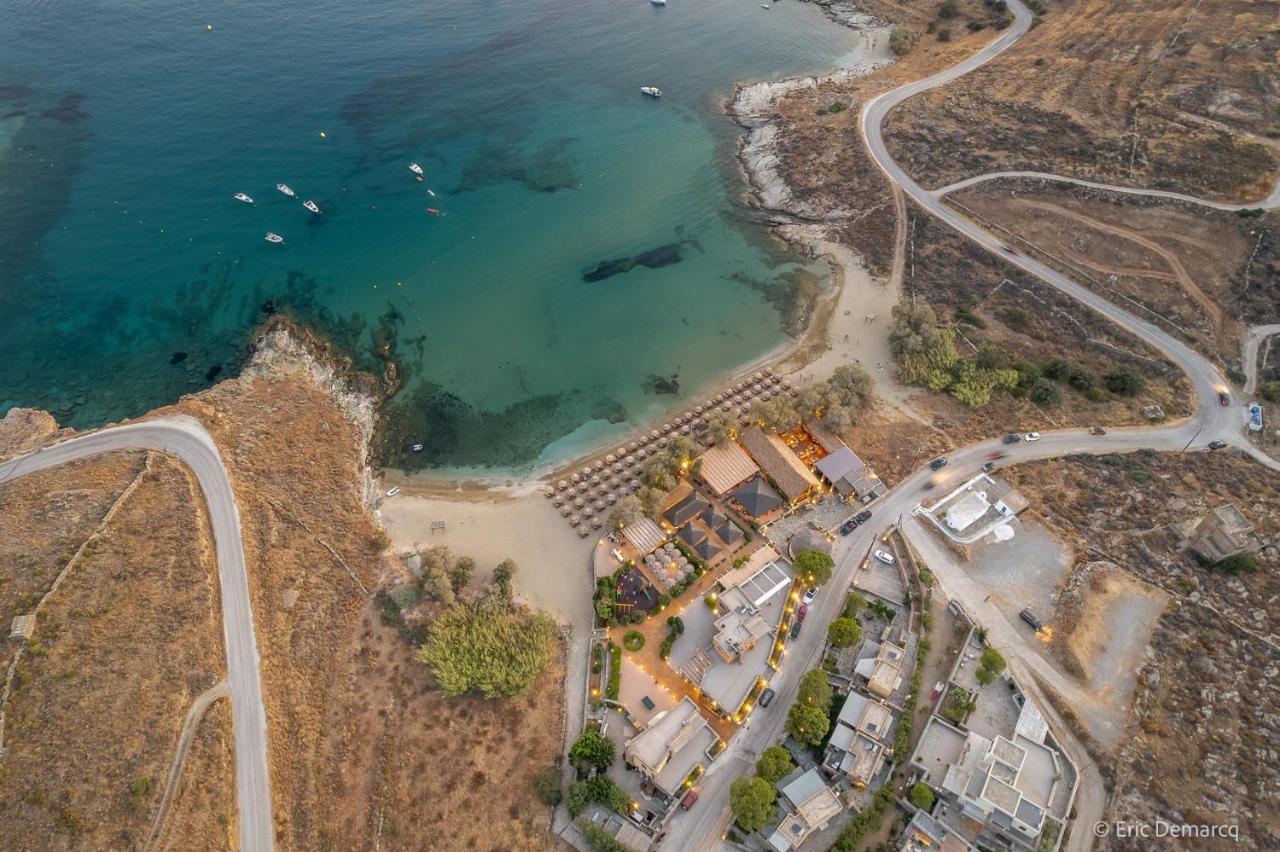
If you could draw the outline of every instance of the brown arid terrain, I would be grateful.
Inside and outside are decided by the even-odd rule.
[[[12,692],[6,709],[5,754],[0,761],[0,811],[6,849],[142,848],[155,817],[186,713],[197,696],[220,680],[225,669],[216,569],[199,491],[186,468],[162,455],[114,454],[18,479],[0,489],[0,517],[9,531],[0,540],[6,582],[0,588],[6,614],[32,612],[44,596],[33,635],[14,670]],[[170,809],[198,848],[226,848],[235,826],[234,790],[213,788],[199,797],[181,796]],[[201,725],[202,753],[194,768],[214,778],[230,763],[229,742],[216,717]]]
[[[935,188],[972,175],[1005,170],[1033,170],[1154,189],[1166,189],[1227,201],[1249,201],[1268,195],[1280,174],[1280,139],[1274,110],[1280,87],[1275,65],[1280,36],[1274,3],[1233,0],[1204,5],[1198,0],[1164,0],[1139,5],[1115,0],[1045,0],[1043,22],[996,60],[953,83],[910,100],[890,116],[887,136],[893,156],[926,186]]]
[[[1280,818],[1272,793],[1280,782],[1273,744],[1280,738],[1277,656],[1280,651],[1280,630],[1275,603],[1280,590],[1280,503],[1273,473],[1231,452],[1180,455],[1143,452],[1125,456],[1075,457],[1014,467],[1005,473],[1038,507],[1044,519],[1080,556],[1052,618],[1054,646],[1067,663],[1090,654],[1097,612],[1107,611],[1113,627],[1121,604],[1163,594],[1168,600],[1138,669],[1131,726],[1118,754],[1101,760],[1110,770],[1113,787],[1109,820],[1236,824],[1247,848],[1280,848]],[[1205,568],[1184,548],[1184,530],[1211,510],[1228,502],[1243,511],[1263,544],[1255,571],[1224,575]],[[1126,849],[1122,841],[1110,840],[1102,848]]]
[[[280,321],[265,335],[243,373],[155,414],[186,414],[198,418],[215,438],[232,481],[240,513],[267,712],[270,772],[277,847],[284,849],[419,848],[533,849],[551,847],[550,808],[536,800],[531,775],[554,764],[563,742],[563,655],[558,653],[528,694],[516,699],[444,698],[402,634],[382,624],[373,593],[402,579],[403,566],[383,561],[384,538],[372,519],[373,480],[366,464],[379,383],[353,372],[322,343]],[[158,807],[188,706],[225,674],[217,579],[185,468],[160,454],[151,454],[151,470],[119,511],[101,543],[56,593],[36,634],[43,653],[10,708],[13,750],[0,761],[0,805],[5,811],[0,846],[69,845],[77,834],[84,848],[142,848]],[[24,523],[8,507],[18,505],[47,524],[39,539],[5,536],[5,571],[41,556],[49,582],[59,558],[76,549],[143,464],[140,454],[98,458],[4,485],[0,523]],[[233,848],[238,845],[229,701],[214,701],[194,731],[160,841],[175,848]],[[27,418],[4,449],[53,439],[53,423]],[[38,578],[10,579],[0,589],[5,613],[39,587]],[[90,710],[83,739],[60,742],[65,727]],[[22,756],[23,737],[42,743],[39,761]],[[147,778],[148,793],[133,795],[129,784]],[[128,521],[129,538],[115,532]],[[110,688],[123,676],[127,689]]]
[[[1071,274],[1073,278],[1180,336],[1223,364],[1239,367],[1240,342],[1248,326],[1274,321],[1276,304],[1280,297],[1280,215],[1221,211],[1185,203],[1105,192],[1069,184],[1019,178],[975,186],[948,196],[950,202],[1007,237],[1009,242]]]

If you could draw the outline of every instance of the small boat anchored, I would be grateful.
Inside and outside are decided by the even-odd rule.
[[[422,181],[424,178],[424,173],[422,167],[414,161],[409,167],[410,171],[416,175],[418,181]]]
[[[436,197],[436,193],[432,190],[427,188],[427,192],[428,196],[432,197]]]
[[[434,216],[439,216],[443,215],[441,211],[437,208],[433,207],[427,207],[425,211]]]
[[[273,232],[267,232],[265,236],[265,240],[272,243],[279,244],[284,242],[284,238],[281,236]]]
[[[323,211],[311,200],[305,200],[302,205],[308,210],[314,214],[319,214]]]
[[[249,204],[254,204],[254,199],[248,195],[242,192],[238,192],[234,194],[234,198],[239,201]]]
[[[651,86],[642,86],[640,90],[643,94],[656,98],[662,97],[663,93],[659,88]]]
[[[277,190],[286,196],[292,198],[296,195],[293,189],[283,183],[277,183],[276,186]]]
[[[667,0],[650,0],[651,4],[655,6],[664,7],[667,5]]]

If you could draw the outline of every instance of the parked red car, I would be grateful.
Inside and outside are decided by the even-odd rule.
[[[808,606],[802,605],[798,608],[796,618],[797,622],[804,622],[808,612]]]
[[[696,790],[690,789],[681,800],[680,805],[681,809],[688,811],[698,799],[698,794]]]

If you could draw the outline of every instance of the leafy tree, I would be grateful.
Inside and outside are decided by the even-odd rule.
[[[580,817],[575,824],[582,837],[594,852],[633,852],[632,848],[620,842],[606,829],[602,826],[585,817]]]
[[[1104,385],[1106,389],[1119,396],[1130,397],[1135,396],[1145,388],[1145,382],[1141,373],[1132,366],[1124,365],[1107,374],[1104,378]]]
[[[590,768],[605,769],[612,765],[616,756],[616,747],[613,741],[599,731],[592,729],[588,729],[575,741],[569,752],[569,759],[583,772]]]
[[[807,704],[820,707],[825,713],[831,702],[833,691],[825,672],[820,669],[815,669],[808,672],[803,676],[798,689],[797,704]]]
[[[587,805],[593,802],[601,804],[621,814],[625,813],[629,807],[630,800],[627,794],[605,775],[598,775],[585,781],[574,782],[569,788],[566,805],[570,815],[576,818],[584,811]]]
[[[773,784],[759,776],[751,778],[741,777],[733,781],[730,788],[730,805],[737,823],[744,831],[753,832],[762,828],[773,814],[777,792]]]
[[[545,804],[553,807],[559,804],[563,798],[560,772],[554,767],[549,767],[537,773],[532,780],[533,787],[538,798]]]
[[[834,562],[831,556],[819,551],[802,551],[795,556],[795,566],[800,576],[813,585],[821,585],[826,583],[831,577]]]
[[[917,782],[908,790],[908,798],[913,805],[922,810],[927,812],[931,811],[935,801],[935,796],[932,790],[924,782]]]
[[[895,320],[895,327],[890,336],[891,351],[897,359],[905,355],[923,353],[935,347],[939,341],[940,331],[936,314],[930,306],[924,304],[914,305],[903,303],[892,308],[892,314]]]
[[[479,602],[455,605],[437,615],[428,628],[426,639],[418,655],[432,672],[446,696],[457,696],[477,688],[486,698],[524,694],[551,658],[557,628],[554,620],[545,612],[511,605],[494,599],[486,599]]]
[[[828,628],[828,637],[831,645],[836,648],[850,648],[860,640],[861,632],[859,624],[855,619],[840,617],[832,621]]]
[[[609,527],[615,529],[621,529],[639,521],[645,514],[644,507],[639,497],[629,494],[618,500],[607,520]]]
[[[996,674],[1003,672],[1007,665],[1005,658],[993,647],[987,647],[981,656],[981,666],[991,671]]]
[[[467,556],[463,556],[458,558],[450,572],[450,580],[455,593],[460,593],[467,586],[470,581],[471,575],[475,567],[475,560]]]
[[[995,680],[997,674],[986,668],[979,668],[975,673],[975,677],[978,682],[983,685],[987,685],[991,683]]]
[[[910,52],[915,45],[918,35],[915,31],[903,26],[895,26],[891,29],[889,44],[890,50],[897,56],[903,56]]]
[[[1095,375],[1087,370],[1079,367],[1074,367],[1067,378],[1067,383],[1076,390],[1085,393],[1097,385],[1097,379]]]
[[[1259,389],[1259,393],[1264,400],[1271,403],[1280,403],[1280,381],[1269,381],[1262,384]]]
[[[499,563],[493,570],[493,579],[498,588],[501,597],[510,600],[512,596],[512,581],[518,566],[514,561],[508,558]]]
[[[1044,376],[1055,381],[1066,381],[1077,368],[1068,361],[1060,358],[1051,360],[1044,365],[1043,372]]]
[[[786,431],[795,427],[801,420],[800,412],[789,400],[783,397],[776,397],[772,399],[754,403],[751,412],[753,418],[764,428],[775,431]]]
[[[1057,405],[1061,399],[1061,395],[1057,386],[1049,380],[1042,377],[1034,380],[1028,393],[1030,401],[1041,406]]]
[[[442,572],[447,572],[451,561],[451,555],[447,546],[441,545],[436,545],[426,550],[421,554],[424,566],[438,570]]]
[[[957,17],[959,13],[958,5],[956,0],[945,0],[939,8],[938,17],[945,20]]]
[[[756,764],[757,773],[771,784],[776,784],[783,777],[796,767],[789,750],[781,746],[772,746],[764,750]]]
[[[786,723],[786,730],[799,741],[808,745],[816,746],[821,745],[829,728],[830,721],[826,707],[801,703],[796,703],[789,711]]]
[[[602,622],[609,624],[613,622],[615,615],[615,608],[614,601],[610,598],[602,598],[596,602],[595,608],[597,615]]]
[[[717,446],[724,446],[736,438],[737,432],[737,423],[726,415],[718,413],[710,417],[707,421],[707,428],[706,433],[709,440]]]

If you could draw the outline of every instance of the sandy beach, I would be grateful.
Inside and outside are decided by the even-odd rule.
[[[596,535],[582,540],[541,493],[516,496],[499,492],[459,491],[450,496],[405,485],[403,493],[384,500],[379,512],[395,554],[418,546],[447,545],[454,554],[474,557],[478,579],[504,559],[511,558],[519,565],[514,584],[518,598],[530,605],[547,609],[576,630],[590,630],[592,588],[590,558]],[[432,532],[432,522],[444,522],[445,530]]]

